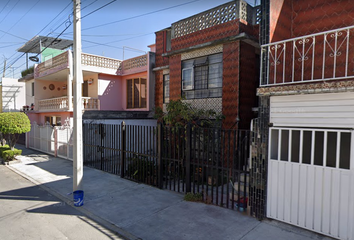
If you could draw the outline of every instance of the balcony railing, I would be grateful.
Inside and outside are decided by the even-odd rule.
[[[261,66],[261,74],[260,85],[264,86],[319,81],[354,78],[354,26],[350,27],[342,28],[291,39],[268,44],[262,46],[261,58],[263,62]]]
[[[148,62],[148,54],[144,55],[129,59],[123,61],[119,70],[119,73],[123,74],[128,71],[135,69],[139,69],[139,68],[147,66]]]
[[[37,78],[52,74],[60,71],[69,67],[68,58],[68,51],[63,53],[50,59],[43,62],[38,65],[35,70],[35,77]],[[118,70],[120,66],[122,61],[120,60],[105,57],[82,53],[81,57],[82,65],[85,66],[102,68],[112,70],[114,70],[113,73]]]
[[[239,0],[237,1],[233,1],[203,12],[185,19],[179,21],[172,24],[172,38],[182,37],[182,36],[215,26],[221,24],[237,19],[241,19],[248,22],[248,23],[255,24],[259,22],[259,7],[253,7],[247,4],[247,2],[243,0]]]
[[[39,111],[68,111],[73,109],[69,109],[69,98],[67,97],[57,97],[59,98],[55,98],[40,100],[39,103]],[[100,106],[99,99],[95,98],[86,97],[82,97],[82,109],[85,110],[99,110]],[[73,102],[73,97],[72,100]]]
[[[68,52],[65,52],[61,54],[54,57],[39,64],[36,68],[34,72],[35,72],[35,77],[42,77],[40,76],[51,74],[52,72],[56,72],[66,68],[68,67]]]
[[[105,57],[94,55],[84,53],[83,52],[81,56],[82,65],[97,67],[118,70],[122,61],[115,59]]]

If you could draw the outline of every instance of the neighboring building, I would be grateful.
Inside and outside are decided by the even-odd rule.
[[[154,79],[152,69],[155,57],[153,51],[143,55],[122,61],[101,56],[83,53],[81,57],[83,75],[82,96],[83,120],[91,122],[110,119],[116,119],[118,124],[119,119],[137,119],[152,117],[150,113],[154,105]],[[66,50],[61,52],[46,50],[50,54],[45,57],[46,60],[34,66],[34,72],[20,79],[19,82],[25,82],[27,94],[26,101],[30,108],[26,112],[31,121],[32,125],[43,125],[47,123],[53,126],[73,126],[73,89],[72,85],[73,75],[73,54],[71,50]],[[41,141],[42,137],[48,135],[45,133],[36,135],[36,133],[30,134],[29,141],[27,145],[43,151],[53,153],[56,151],[56,147],[50,146],[51,139],[48,144],[36,144],[36,142],[45,142],[46,140]],[[43,47],[43,37],[39,39],[35,38],[18,50],[26,52],[40,53],[40,48],[32,47],[40,45]],[[66,48],[70,47],[70,42],[58,39],[58,43],[54,45],[47,44],[47,49],[51,47]],[[56,135],[50,132],[48,136]],[[64,138],[69,141],[67,137]]]
[[[222,124],[225,129],[238,128],[249,129],[251,119],[255,116],[252,108],[257,107],[256,89],[258,85],[259,69],[258,23],[257,18],[258,8],[252,7],[242,0],[237,0],[222,5],[174,23],[168,28],[156,32],[156,65],[154,69],[156,76],[156,91],[155,98],[156,106],[160,107],[166,111],[166,104],[171,100],[176,100],[182,97],[194,107],[205,109],[212,109],[226,117]]]
[[[16,112],[21,111],[26,104],[26,97],[25,84],[17,81],[19,79],[7,78],[2,78],[2,111],[5,112]]]
[[[260,88],[258,89],[261,116],[259,120],[264,127],[260,129],[261,137],[267,139],[269,126],[269,146],[263,145],[266,167],[268,164],[267,201],[267,217],[275,219],[340,239],[354,239],[354,136],[353,132],[354,126],[354,26],[354,6],[351,0],[325,0],[321,1],[291,0],[264,0],[261,5],[265,15],[261,30],[262,42],[262,64]]]
[[[151,68],[154,63],[154,53],[150,52],[146,54],[135,58],[122,61],[105,57],[82,53],[83,82],[82,87],[82,103],[85,115],[93,116],[101,114],[97,111],[111,111],[110,115],[104,118],[109,118],[116,112],[144,112],[149,113],[153,107],[154,80],[152,76]],[[53,125],[60,125],[66,122],[71,123],[73,114],[73,92],[72,81],[73,75],[72,58],[72,50],[67,50],[51,58],[46,57],[47,60],[35,66],[34,73],[20,79],[19,82],[25,82],[27,91],[26,98],[27,104],[31,108],[27,113],[31,120],[41,124],[48,122]],[[90,115],[87,111],[93,111]]]

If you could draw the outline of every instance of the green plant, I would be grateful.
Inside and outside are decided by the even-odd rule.
[[[4,113],[0,113],[0,131],[4,136],[8,143],[11,150],[14,150],[15,145],[18,140],[20,134],[25,133],[30,131],[31,127],[30,121],[27,115],[21,112],[8,112]]]
[[[186,193],[185,197],[184,195],[184,200],[187,201],[197,202],[201,202],[203,201],[203,197],[202,193],[196,193],[188,192],[190,193]]]
[[[29,74],[33,73],[34,71],[34,66],[31,67],[25,70],[21,71],[21,76],[24,77]]]
[[[155,108],[155,117],[159,122],[163,122],[167,125],[178,128],[179,127],[185,127],[189,122],[193,127],[197,126],[204,127],[210,127],[215,124],[219,124],[224,118],[224,116],[215,112],[214,110],[208,109],[200,109],[194,108],[188,103],[182,100],[185,99],[180,99],[176,100],[171,100],[167,105],[167,113],[164,113],[160,107]]]
[[[16,149],[12,150],[8,149],[10,150],[6,150],[2,151],[1,155],[4,160],[6,161],[10,161],[14,159],[16,157],[14,156],[20,155],[22,154],[22,150]]]
[[[9,146],[10,145],[4,145],[0,147],[0,156],[1,156],[3,151],[10,150],[11,150]]]
[[[126,174],[133,179],[140,182],[148,182],[152,181],[153,178],[156,178],[156,165],[154,161],[150,160],[145,157],[137,156],[139,155],[134,155],[134,157],[128,159],[127,162],[128,165]]]

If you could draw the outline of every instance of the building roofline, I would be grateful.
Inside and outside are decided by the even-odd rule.
[[[243,32],[239,34],[238,35],[216,40],[196,45],[190,47],[177,50],[162,54],[163,57],[167,57],[187,52],[197,50],[203,48],[221,44],[228,42],[231,42],[239,40],[245,41],[253,46],[258,48],[260,47],[258,42],[256,38],[252,37],[244,32]]]

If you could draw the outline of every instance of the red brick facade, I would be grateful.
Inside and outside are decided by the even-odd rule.
[[[252,108],[257,106],[256,89],[258,85],[259,67],[257,64],[258,54],[255,47],[248,44],[240,40],[229,41],[228,38],[236,36],[243,32],[245,32],[254,39],[258,39],[258,25],[254,26],[242,23],[238,20],[234,20],[177,38],[171,39],[171,51],[168,52],[168,58],[162,56],[166,51],[166,32],[170,30],[163,30],[156,33],[156,68],[168,67],[170,76],[170,99],[175,100],[181,98],[181,82],[182,66],[181,53],[172,54],[170,53],[178,50],[184,53],[189,51],[188,48],[197,46],[206,43],[221,42],[213,43],[219,45],[223,40],[223,73],[222,102],[222,113],[225,117],[223,124],[223,128],[227,129],[241,127],[239,128],[249,129],[250,120],[253,119]],[[156,106],[162,107],[163,101],[163,82],[162,68],[156,72],[156,97],[155,95]],[[240,120],[239,124],[236,123]]]
[[[295,37],[302,36],[325,31],[349,26],[353,25],[354,19],[354,5],[352,0],[274,0],[270,0],[271,15],[270,16],[270,41],[274,42]]]
[[[279,65],[278,63],[275,69],[272,64],[269,68],[268,84],[280,83],[279,84],[285,83],[318,80],[337,78],[346,78],[351,75],[351,70],[354,66],[354,62],[349,59],[354,59],[354,52],[352,51],[354,44],[352,40],[354,36],[354,32],[350,29],[348,41],[347,40],[347,31],[342,31],[336,35],[335,33],[323,34],[319,34],[315,39],[307,38],[305,42],[301,40],[286,43],[284,54],[281,57],[277,56]],[[308,35],[352,26],[354,21],[354,5],[351,0],[270,0],[270,43]],[[278,45],[278,54],[284,48],[280,45]],[[305,56],[303,61],[301,61],[303,55]],[[336,50],[336,55],[332,52]],[[270,50],[274,56],[274,51]],[[337,50],[335,41],[337,41]],[[304,50],[302,48],[304,42]],[[286,56],[284,61],[283,56]]]
[[[163,71],[156,71],[155,74],[155,107],[159,107],[162,108],[163,106]]]
[[[239,125],[240,129],[245,129],[249,128],[249,123],[253,118],[257,117],[251,109],[258,106],[258,100],[256,96],[256,89],[259,83],[259,70],[260,60],[259,55],[255,53],[255,48],[245,42],[241,42],[240,51],[241,51],[240,64],[240,77],[239,88],[241,89],[239,98],[240,100],[239,108],[240,116],[240,121]]]
[[[170,57],[170,99],[172,100],[176,100],[180,98],[181,98],[181,55],[175,55]]]
[[[222,105],[222,111],[225,118],[223,122],[223,127],[227,129],[232,127],[236,125],[239,112],[239,89],[240,70],[239,66],[240,54],[240,41],[237,41],[223,45],[223,89],[222,94],[223,98]]]

